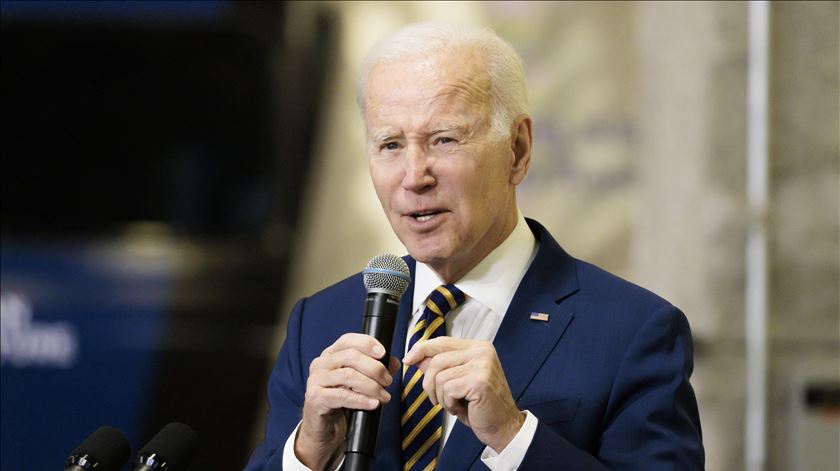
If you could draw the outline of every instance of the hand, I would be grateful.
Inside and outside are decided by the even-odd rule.
[[[302,463],[311,469],[333,468],[340,461],[347,428],[347,422],[344,409],[372,410],[390,401],[390,394],[384,389],[393,381],[393,375],[400,367],[399,360],[393,357],[389,358],[389,369],[385,368],[380,361],[385,352],[384,347],[372,336],[350,333],[344,335],[322,352],[310,365],[310,372],[306,388],[302,422],[295,443],[295,454]]]
[[[491,342],[458,339],[447,337],[439,337],[434,339],[417,342],[403,359],[403,363],[416,366],[424,372],[423,387],[432,404],[441,404],[444,409],[457,416],[460,421],[470,428],[479,440],[500,453],[517,434],[525,420],[525,414],[516,406],[494,347]]]

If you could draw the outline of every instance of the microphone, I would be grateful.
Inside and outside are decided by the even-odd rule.
[[[402,258],[389,254],[383,254],[372,258],[363,271],[364,284],[367,291],[362,333],[375,337],[384,346],[385,352],[380,362],[388,368],[392,340],[401,298],[410,283],[410,270]],[[346,438],[345,461],[345,469],[351,471],[367,471],[374,454],[380,418],[381,406],[372,411],[358,410],[350,411]]]
[[[186,468],[197,453],[199,445],[199,439],[197,433],[188,425],[176,422],[172,422],[167,425],[144,446],[137,455],[134,471],[149,471],[153,470],[172,471],[180,471]]]
[[[96,430],[81,443],[68,457],[65,461],[65,471],[87,471],[91,470],[102,471],[118,471],[130,456],[130,445],[124,434],[116,428],[108,426],[103,426]]]

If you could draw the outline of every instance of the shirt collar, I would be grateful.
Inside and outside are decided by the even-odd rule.
[[[469,297],[498,313],[504,315],[517,289],[519,284],[536,253],[537,243],[522,214],[518,212],[517,224],[509,236],[483,259],[479,264],[454,284]],[[415,275],[415,285],[413,297],[414,313],[435,288],[444,283],[428,265],[417,261]]]

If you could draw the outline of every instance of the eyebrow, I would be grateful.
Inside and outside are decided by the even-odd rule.
[[[440,133],[448,132],[457,131],[462,133],[468,129],[468,126],[463,124],[442,124],[444,125],[435,126],[429,135],[434,135]]]
[[[395,139],[401,134],[385,131],[387,132],[380,132],[376,134],[372,137],[373,141],[378,143],[390,141]]]
[[[443,124],[435,126],[432,129],[427,135],[431,136],[436,134],[455,131],[465,133],[469,128],[467,125],[458,123],[459,124],[454,123],[450,124]],[[372,136],[373,142],[382,143],[394,140],[402,137],[404,135],[399,132],[393,132],[389,130],[376,133]]]

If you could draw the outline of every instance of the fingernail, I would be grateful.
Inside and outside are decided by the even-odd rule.
[[[391,395],[386,391],[384,391],[383,398],[384,396],[384,401],[390,401]]]
[[[382,346],[378,345],[376,345],[373,350],[374,355],[378,356],[376,357],[381,357],[385,352],[384,348]]]

